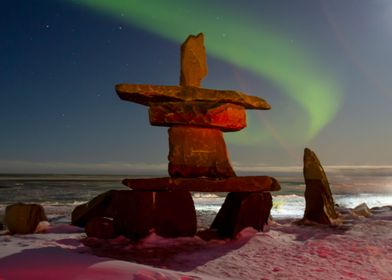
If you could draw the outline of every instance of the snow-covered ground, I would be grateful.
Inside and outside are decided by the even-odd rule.
[[[367,218],[354,216],[345,213],[345,225],[337,227],[317,226],[301,226],[293,223],[293,219],[278,220],[272,224],[268,232],[257,232],[250,228],[243,230],[234,240],[212,241],[207,242],[197,238],[164,239],[153,233],[143,240],[135,244],[122,237],[109,241],[87,238],[78,228],[63,224],[54,225],[47,233],[9,236],[3,232],[0,236],[0,279],[145,279],[306,279],[392,279],[392,207],[383,207],[372,210],[373,215]]]

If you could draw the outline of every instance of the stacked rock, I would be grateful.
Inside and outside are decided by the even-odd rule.
[[[124,84],[116,85],[116,91],[121,99],[149,106],[149,117],[151,125],[162,126],[169,126],[169,164],[168,169],[170,178],[126,179],[122,182],[135,191],[160,191],[152,197],[155,202],[156,195],[160,196],[162,191],[171,192],[179,191],[183,192],[198,191],[232,192],[227,198],[221,210],[210,228],[222,236],[232,237],[245,227],[252,226],[260,230],[267,222],[272,204],[272,199],[269,192],[281,189],[278,183],[274,178],[266,176],[253,176],[237,177],[230,163],[226,146],[223,136],[223,132],[229,132],[238,131],[246,127],[246,114],[245,109],[257,109],[266,110],[271,108],[265,100],[236,91],[226,90],[217,90],[201,88],[201,81],[207,74],[206,54],[204,44],[204,37],[202,33],[196,36],[190,35],[181,47],[181,70],[179,86],[165,86],[130,84]],[[196,220],[194,216],[188,220]],[[168,204],[164,207],[172,207]]]

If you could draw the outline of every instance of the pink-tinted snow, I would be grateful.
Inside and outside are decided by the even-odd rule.
[[[367,218],[353,215],[349,210],[345,215],[345,224],[338,227],[316,226],[301,226],[293,224],[293,220],[283,220],[273,223],[268,232],[257,232],[250,228],[244,229],[235,240],[211,241],[207,242],[197,238],[188,238],[166,239],[153,234],[136,244],[122,237],[107,241],[92,239],[84,239],[84,234],[72,226],[60,225],[50,228],[47,233],[27,235],[0,235],[0,279],[169,279],[353,279],[392,279],[392,207],[383,207],[372,211],[373,215]],[[87,243],[94,248],[87,247],[82,243]]]

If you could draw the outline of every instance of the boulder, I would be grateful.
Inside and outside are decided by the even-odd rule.
[[[85,231],[88,237],[94,237],[102,239],[111,239],[115,237],[116,237],[113,224],[113,218],[95,216],[88,221],[85,228]]]
[[[144,237],[154,230],[160,236],[173,238],[184,236],[195,236],[197,226],[196,213],[191,193],[186,191],[155,192],[143,191],[117,191],[113,193],[114,224],[115,232],[131,239],[139,239]]]
[[[218,178],[231,177],[235,176],[234,171],[230,164],[226,147],[224,140],[222,131],[217,129],[180,126],[174,126],[169,129],[169,173],[171,177],[209,177]]]
[[[187,86],[191,86],[200,87],[202,79],[207,75],[208,71],[206,59],[206,53],[204,45],[204,36],[202,32],[197,35],[190,35],[181,46],[181,64],[180,81],[180,85]]]
[[[8,229],[11,234],[23,234],[34,233],[38,225],[41,221],[46,221],[48,220],[45,214],[44,208],[38,204],[31,204],[17,203],[6,207],[5,212],[4,222]]]
[[[151,125],[164,126],[185,125],[220,129],[225,132],[230,131],[238,131],[246,127],[246,114],[245,110],[242,106],[233,104],[227,104],[206,102],[168,102],[166,103],[156,103],[151,105],[149,109],[149,117]]]
[[[85,227],[88,221],[94,217],[113,217],[112,209],[111,204],[112,197],[114,190],[110,190],[97,196],[88,202],[80,205],[76,206],[72,212],[71,219],[71,224],[77,226],[81,227]]]
[[[372,216],[372,212],[371,211],[368,207],[366,203],[361,203],[363,204],[360,204],[353,209],[351,210],[352,214],[356,215],[357,216],[368,217]]]
[[[305,206],[304,220],[308,220],[314,222],[322,224],[335,224],[339,216],[335,209],[335,205],[332,194],[327,177],[322,166],[315,153],[309,149],[305,147],[304,156],[304,166],[303,171],[306,187],[305,192],[306,208]]]
[[[233,192],[228,194],[222,206],[210,227],[210,231],[215,231],[222,237],[234,238],[240,231],[247,227],[252,227],[259,231],[263,230],[264,226],[268,224],[270,213],[272,206],[272,195],[268,192],[251,193]]]

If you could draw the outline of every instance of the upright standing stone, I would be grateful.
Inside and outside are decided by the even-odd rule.
[[[156,192],[154,223],[154,227],[157,234],[164,237],[171,238],[182,236],[194,236],[196,232],[197,228],[196,210],[195,209],[191,193],[188,191],[176,190],[178,191],[172,191]]]
[[[323,224],[334,224],[336,219],[338,218],[338,214],[335,210],[335,206],[331,190],[330,189],[329,183],[323,168],[315,153],[306,147],[304,153],[304,165],[303,172],[306,186],[305,193],[306,206],[304,215],[304,219]]]
[[[113,225],[116,233],[131,239],[139,239],[149,235],[150,230],[154,228],[154,202],[155,196],[153,192],[148,192],[130,191],[124,190],[126,191],[117,191],[113,192],[112,202],[114,206],[113,217]]]
[[[180,85],[183,86],[188,86],[201,87],[201,80],[207,75],[208,71],[206,60],[206,53],[204,45],[204,36],[201,32],[197,36],[190,35],[182,45],[181,48],[181,62]]]

